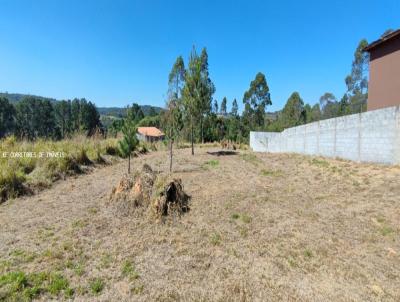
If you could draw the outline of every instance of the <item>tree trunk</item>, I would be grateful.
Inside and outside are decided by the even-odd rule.
[[[191,117],[191,152],[193,156],[194,154],[194,137],[193,122],[193,117]]]
[[[173,151],[173,139],[171,139],[170,144],[170,170],[169,168],[171,174],[172,171],[172,167]]]
[[[128,174],[130,174],[130,160],[131,156],[129,153],[128,158]]]
[[[201,138],[202,144],[204,144],[204,140],[203,129],[203,117],[201,117]]]

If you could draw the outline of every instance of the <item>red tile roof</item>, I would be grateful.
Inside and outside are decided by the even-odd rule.
[[[138,127],[137,131],[141,134],[147,136],[157,137],[164,136],[164,133],[162,131],[155,127]]]

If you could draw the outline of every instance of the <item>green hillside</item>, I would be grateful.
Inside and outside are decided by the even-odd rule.
[[[24,98],[29,96],[37,98],[44,100],[48,100],[55,103],[55,102],[60,101],[53,98],[44,97],[35,95],[15,93],[6,93],[8,92],[2,93],[0,91],[0,97],[4,97],[8,99],[12,103],[17,103]],[[112,117],[121,118],[125,116],[126,108],[122,107],[97,107],[98,111],[101,116],[108,116]],[[164,109],[160,107],[148,105],[140,105],[141,109],[145,116],[150,114],[153,108],[156,113],[158,113]]]

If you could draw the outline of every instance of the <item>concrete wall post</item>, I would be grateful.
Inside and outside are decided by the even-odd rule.
[[[334,137],[333,152],[333,157],[336,157],[336,136],[337,128],[336,130],[337,126],[337,118],[334,118]]]
[[[317,140],[317,155],[320,155],[320,121],[318,121]]]

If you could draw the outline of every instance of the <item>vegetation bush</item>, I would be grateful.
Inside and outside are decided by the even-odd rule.
[[[100,138],[89,138],[83,135],[77,135],[71,138],[59,141],[40,139],[33,141],[18,141],[15,136],[10,136],[0,140],[0,202],[19,196],[29,191],[29,188],[38,188],[49,187],[51,183],[58,179],[63,178],[67,175],[82,173],[82,166],[105,163],[103,155],[119,156],[117,141],[115,138],[104,139]],[[26,152],[25,156],[20,156],[22,152]],[[29,151],[31,156],[26,156]]]
[[[0,203],[10,198],[14,198],[19,196],[23,194],[26,190],[23,184],[26,178],[23,171],[17,170],[14,169],[13,165],[1,165],[0,178]]]
[[[79,151],[77,153],[75,157],[77,163],[81,165],[89,165],[93,164],[91,160],[89,158],[87,154],[87,152],[84,147],[81,147]],[[95,154],[97,155],[97,151]]]

